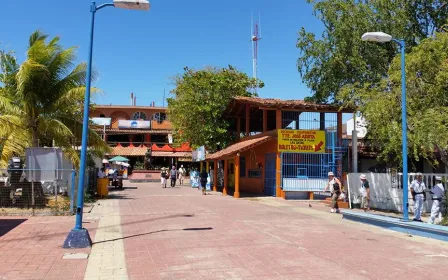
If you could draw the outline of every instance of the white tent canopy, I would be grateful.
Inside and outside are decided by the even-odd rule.
[[[114,164],[126,167],[129,167],[130,165],[130,164],[123,162],[116,161],[115,163],[114,161]]]

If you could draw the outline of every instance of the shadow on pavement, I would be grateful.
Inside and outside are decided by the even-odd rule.
[[[13,229],[28,220],[26,219],[0,219],[0,237],[6,234]]]
[[[118,238],[107,240],[97,242],[93,242],[92,245],[109,242],[120,240],[128,239],[130,238],[143,236],[153,234],[162,232],[177,231],[182,231],[180,230],[186,231],[190,231],[209,230],[213,230],[213,228],[211,227],[207,227],[205,228],[190,228],[178,229],[164,230],[160,230],[144,233],[126,236],[119,238]]]
[[[109,195],[103,199],[110,199],[127,200],[135,200],[135,198],[129,197],[127,195],[123,195],[112,192],[113,193],[109,193]]]
[[[121,188],[117,188],[109,186],[109,193],[114,192],[121,192],[125,190],[134,190],[139,188],[137,187],[135,187],[125,186]]]
[[[167,216],[145,219],[125,223],[121,223],[120,226],[124,226],[133,224],[137,224],[145,222],[155,221],[160,220],[173,218],[184,217],[190,218],[188,217],[194,217],[194,214],[174,214],[176,215],[171,215]],[[41,235],[35,235],[28,237],[22,238],[18,238],[14,239],[14,241],[27,240],[31,240],[33,239],[45,237],[46,238],[50,236],[64,236],[68,234],[68,232],[65,232],[61,233],[57,233]],[[101,228],[107,228],[114,227],[117,225],[113,225],[109,226],[103,227]],[[8,241],[1,240],[0,239],[0,244]],[[6,221],[10,221],[11,220],[5,219]],[[20,223],[16,225],[17,227]],[[2,220],[0,219],[0,221],[4,221]],[[25,221],[27,220],[22,220]]]
[[[210,227],[205,227],[207,228],[185,228],[182,230],[187,231],[196,231],[207,230],[211,230],[214,228]]]

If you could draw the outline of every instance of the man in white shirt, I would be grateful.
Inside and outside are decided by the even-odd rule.
[[[183,185],[184,177],[185,179],[186,172],[185,168],[183,166],[182,164],[178,171],[179,177],[179,184],[182,185]]]
[[[442,179],[440,176],[436,176],[436,185],[434,186],[433,187],[431,191],[433,203],[432,204],[431,212],[431,216],[428,222],[428,223],[433,224],[436,218],[438,217],[439,219],[439,223],[440,223],[442,219],[440,210],[442,201],[442,199],[444,196],[445,191],[444,187],[442,183]]]
[[[424,183],[423,181],[422,183],[422,175],[421,173],[417,173],[416,179],[412,182],[410,188],[411,188],[411,192],[414,202],[414,214],[415,216],[413,220],[416,221],[422,222],[421,218],[421,214],[423,210],[423,204],[425,200],[426,202],[426,187]]]

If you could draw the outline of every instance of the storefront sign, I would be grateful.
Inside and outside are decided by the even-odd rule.
[[[95,118],[91,118],[91,120],[95,125],[104,126],[110,126],[111,124],[111,118],[93,117]]]
[[[203,146],[199,147],[199,148],[192,152],[192,161],[195,162],[204,161],[206,156],[205,153],[205,147]]]
[[[150,121],[146,121],[128,120],[118,120],[118,126],[119,128],[134,129],[150,129],[150,125],[151,123]]]
[[[278,131],[278,151],[281,152],[309,153],[324,153],[326,145],[325,144],[325,131],[313,130],[296,130],[282,129]]]

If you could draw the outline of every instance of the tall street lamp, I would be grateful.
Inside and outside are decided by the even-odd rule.
[[[134,10],[149,10],[151,4],[146,0],[113,0],[113,3],[107,3],[96,6],[96,3],[93,1],[90,8],[91,16],[90,36],[86,83],[86,90],[84,102],[84,110],[82,136],[81,156],[79,176],[75,227],[71,231],[67,237],[63,245],[63,248],[86,248],[91,246],[92,242],[87,229],[82,228],[83,209],[84,199],[84,186],[86,163],[88,136],[89,112],[91,84],[92,61],[94,26],[95,16],[96,12],[105,7],[111,6],[119,8]]]
[[[394,39],[391,35],[381,32],[368,32],[363,34],[361,39],[364,41],[379,42],[381,43],[393,41],[399,45],[401,50],[402,90],[402,154],[403,176],[403,221],[409,221],[408,212],[408,176],[407,153],[407,129],[406,88],[406,81],[405,58],[405,41],[402,39]]]

